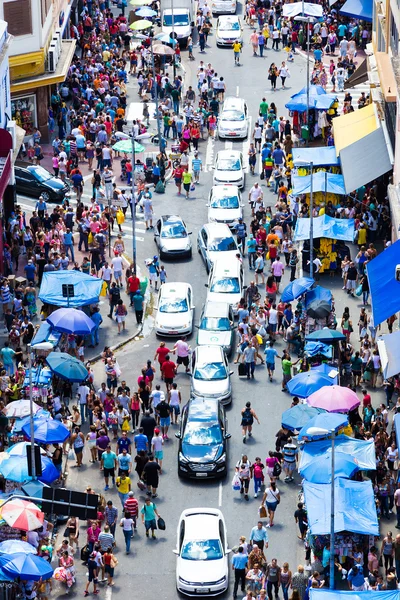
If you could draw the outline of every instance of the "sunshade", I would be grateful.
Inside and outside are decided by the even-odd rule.
[[[23,485],[22,490],[22,492],[26,495],[30,497],[41,498],[43,497],[43,488],[45,488],[49,487],[49,486],[40,481],[36,480],[32,481],[30,481]]]
[[[301,398],[306,398],[322,387],[332,385],[333,383],[331,379],[326,375],[317,371],[310,370],[296,375],[287,383],[287,388],[291,395],[295,395]]]
[[[312,357],[320,354],[327,358],[332,358],[333,353],[332,346],[330,346],[321,342],[307,342],[304,347],[304,351],[308,356]]]
[[[380,591],[373,589],[366,591],[333,590],[329,590],[326,588],[316,589],[310,588],[309,592],[310,600],[398,600],[398,589],[390,590],[384,590]]]
[[[318,300],[322,300],[326,301],[330,303],[332,299],[332,292],[328,289],[318,285],[313,289],[307,292],[305,296],[305,307],[307,308],[313,301]]]
[[[311,406],[324,409],[329,412],[347,412],[359,406],[360,401],[356,393],[349,388],[334,385],[330,386],[324,387],[315,392],[307,398],[307,403]]]
[[[340,14],[352,18],[361,19],[364,21],[372,22],[373,8],[373,0],[347,0],[343,6],[339,10]]]
[[[285,411],[282,415],[282,419],[281,420],[282,426],[292,431],[296,430],[300,430],[311,418],[322,412],[321,409],[311,407],[306,404],[298,404]]]
[[[371,481],[358,482],[342,478],[336,478],[334,483],[335,489],[335,501],[334,530],[336,534],[345,531],[362,534],[380,536],[373,489]],[[304,482],[304,492],[310,530],[312,535],[326,535],[330,533],[331,510],[331,484],[315,484],[308,482]]]
[[[150,21],[143,19],[140,20],[135,22],[130,25],[129,27],[131,30],[138,31],[144,30],[152,27],[154,25]]]
[[[132,154],[132,141],[130,140],[120,140],[120,141],[116,143],[112,146],[113,150],[127,154]],[[145,147],[135,141],[135,154],[137,153],[141,153],[145,151]]]
[[[307,107],[310,109],[325,110],[329,109],[331,105],[335,102],[337,97],[336,94],[328,94],[320,85],[310,85],[307,94],[307,87],[302,88],[299,92],[293,95],[285,106],[288,110],[292,111],[303,112],[307,111]]]
[[[6,479],[20,483],[23,483],[30,480],[31,478],[28,473],[27,461],[23,460],[17,456],[10,456],[9,460],[4,460],[0,465],[0,473]],[[50,458],[46,456],[41,456],[42,475],[38,477],[39,481],[50,484],[59,478],[59,474],[56,468]]]
[[[53,570],[48,561],[41,557],[31,554],[18,553],[13,555],[10,555],[9,560],[1,567],[6,574],[16,578],[18,577],[23,580],[33,581],[37,581],[41,579],[46,580],[53,576]]]
[[[324,363],[321,364],[316,366],[311,367],[311,370],[316,371],[317,371],[326,375],[328,375],[333,385],[336,385],[338,382],[338,372],[337,368],[331,365]]]
[[[70,437],[70,431],[60,421],[52,419],[34,419],[34,439],[36,443],[45,444],[62,443]],[[30,424],[26,424],[22,429],[23,433],[30,439]]]
[[[1,516],[9,526],[17,529],[21,529],[25,531],[32,531],[42,526],[44,521],[44,513],[40,511],[36,505],[31,502],[17,498],[9,501],[0,508],[0,512]]]
[[[330,303],[324,300],[313,300],[307,308],[307,314],[311,317],[315,319],[319,319],[326,318],[330,313],[332,308]]]
[[[312,161],[313,167],[328,166],[338,166],[339,162],[335,148],[331,146],[327,147],[323,147],[319,146],[314,148],[292,148],[292,157],[294,166],[298,167],[303,166],[307,167]]]
[[[172,56],[176,53],[173,49],[166,45],[159,43],[161,44],[154,44],[153,46],[153,50],[154,54],[166,56]]]
[[[400,331],[396,331],[392,333],[384,335],[378,338],[377,343],[381,364],[382,372],[385,379],[392,377],[400,373],[400,354],[398,350],[400,346]]]
[[[391,316],[396,314],[400,309],[400,282],[396,278],[396,267],[400,262],[400,241],[398,240],[366,265],[367,273],[371,296],[373,324],[376,328],[381,323]]]
[[[95,323],[83,311],[72,308],[60,308],[53,312],[46,320],[56,329],[65,333],[71,333],[79,335],[88,335],[95,327]]]
[[[37,554],[37,550],[30,543],[19,540],[15,540],[11,539],[0,543],[0,553],[7,554],[23,553],[28,554]]]
[[[346,114],[341,115],[333,119],[333,127],[336,152],[338,156],[342,149],[364,138],[369,134],[376,130],[380,126],[375,111],[374,104],[370,104],[362,108]]]
[[[25,417],[30,415],[30,400],[18,400],[10,403],[6,406],[4,411],[5,415],[9,418],[20,418]],[[33,414],[37,413],[41,407],[33,401],[32,406]]]
[[[133,6],[138,6],[136,7],[145,6],[151,4],[151,0],[130,0],[129,4]]]
[[[18,442],[10,447],[7,451],[9,456],[13,456],[26,457],[28,450],[30,453],[30,443],[26,442]],[[44,449],[39,447],[41,455],[47,455]],[[29,423],[29,417],[23,420],[27,422],[23,424]],[[22,432],[22,427],[21,430]]]
[[[147,6],[145,6],[140,8],[135,11],[135,14],[142,17],[152,17],[157,15],[157,11],[155,11],[149,7]]]
[[[309,482],[322,484],[331,483],[332,474],[331,459],[331,455],[326,454],[319,457],[314,461],[302,469],[299,469],[300,474]],[[341,453],[336,457],[335,455],[335,470],[334,477],[340,477],[349,478],[353,476],[353,474],[359,470],[359,468],[354,458]]]
[[[334,329],[330,329],[326,327],[320,330],[315,331],[307,335],[305,338],[306,341],[317,341],[329,344],[340,341],[345,340],[346,336],[340,332]]]
[[[301,15],[319,17],[323,17],[323,9],[322,5],[306,2],[296,2],[289,4],[283,4],[283,16],[289,18],[296,17],[294,16]]]
[[[156,40],[166,43],[174,45],[176,44],[176,41],[167,34],[162,32],[156,34],[153,39]]]
[[[374,440],[361,440],[349,437],[343,434],[335,436],[335,458],[340,452],[355,458],[360,470],[376,470],[376,457]],[[311,443],[305,444],[301,450],[299,463],[301,468],[312,462],[321,455],[331,453],[331,439],[322,439]]]
[[[21,432],[22,428],[25,424],[30,422],[30,415],[25,417],[17,420],[14,424],[13,431],[16,432]],[[34,418],[48,418],[51,416],[49,412],[41,408],[41,409],[34,414]],[[15,453],[13,452],[17,447],[22,446],[26,442],[21,442],[12,446],[8,451],[10,455]],[[22,450],[18,450],[18,452],[22,453]],[[24,454],[26,456],[26,450]]]
[[[298,195],[311,193],[311,183],[313,192],[321,192],[319,191],[341,195],[345,195],[346,191],[345,191],[343,175],[335,174],[322,171],[317,171],[310,175],[293,175],[291,180],[292,182],[292,192],[294,195]]]
[[[88,375],[88,370],[81,361],[66,353],[58,352],[52,352],[46,359],[46,361],[53,373],[63,380],[68,380],[72,382],[81,382],[87,379]]]
[[[281,296],[281,300],[284,302],[290,302],[294,300],[299,297],[307,291],[311,289],[315,282],[312,278],[302,277],[298,278],[288,284],[284,289]]]
[[[100,295],[103,283],[102,278],[97,278],[79,271],[69,270],[44,273],[39,293],[39,298],[42,302],[50,305],[63,307],[67,306],[76,308],[97,303]],[[74,287],[70,289],[74,295],[66,298],[65,293],[70,288],[64,289],[67,284]]]
[[[309,422],[303,426],[299,433],[298,440],[301,441],[309,441],[321,439],[326,437],[331,434],[331,430],[339,431],[348,424],[348,419],[346,415],[344,415],[326,412],[321,412],[321,413],[311,418]],[[327,433],[317,433],[315,429],[327,430]]]
[[[313,218],[313,235],[314,239],[322,237],[330,239],[345,241],[354,241],[354,219],[342,219],[331,217],[325,214],[321,216]],[[310,218],[301,218],[297,220],[295,230],[294,241],[302,241],[310,239]]]

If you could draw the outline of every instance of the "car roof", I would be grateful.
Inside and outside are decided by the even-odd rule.
[[[229,303],[221,302],[207,301],[204,306],[203,313],[204,317],[218,317],[216,318],[225,317],[229,317],[229,310],[230,306]]]
[[[227,97],[224,102],[222,112],[225,110],[238,109],[244,110],[243,109],[245,103],[245,100],[241,98],[237,97]]]
[[[217,156],[217,160],[221,158],[225,159],[229,158],[233,158],[237,159],[240,158],[241,152],[238,150],[227,150],[226,149],[218,151]]]
[[[212,363],[213,362],[221,362],[223,359],[223,351],[221,347],[216,345],[204,345],[196,347],[196,363],[203,365]]]
[[[231,231],[226,223],[220,223],[214,222],[216,223],[208,223],[204,225],[205,229],[206,229],[209,236],[216,237],[233,237]]]
[[[220,539],[219,528],[219,515],[208,512],[200,512],[200,510],[196,510],[196,512],[193,511],[189,514],[184,515],[185,521],[185,538],[193,540],[216,539]]]
[[[226,257],[221,257],[221,260],[217,257],[213,264],[212,269],[213,276],[218,275],[218,276],[233,277],[238,277],[240,272],[241,262],[234,256],[230,259]]]
[[[235,195],[239,196],[239,190],[238,186],[234,185],[219,185],[217,186],[213,186],[211,191],[213,196],[214,196],[218,198],[224,197],[226,194]]]
[[[223,22],[238,22],[239,20],[239,19],[238,15],[221,15],[218,17],[218,21]]]
[[[166,283],[162,285],[161,290],[161,296],[164,298],[174,298],[186,296],[188,289],[192,287],[184,282],[169,282],[171,283]]]
[[[218,414],[219,402],[217,398],[206,398],[208,397],[193,397],[189,400],[188,411],[188,420],[193,421],[198,421],[202,422],[206,421],[210,423],[218,421]]]
[[[173,223],[177,222],[181,223],[183,222],[182,218],[178,215],[162,215],[161,218],[164,224],[168,222],[169,223]]]

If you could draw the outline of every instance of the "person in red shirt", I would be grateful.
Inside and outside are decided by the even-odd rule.
[[[176,375],[176,365],[170,358],[169,354],[167,354],[164,361],[161,366],[161,370],[164,380],[166,384],[167,392],[169,392],[173,382],[174,378]]]
[[[128,493],[128,497],[124,505],[124,512],[128,511],[130,513],[130,517],[134,522],[134,528],[136,531],[136,521],[138,514],[138,500],[134,497],[134,493],[135,492],[131,491]]]
[[[185,168],[180,165],[178,167],[174,169],[172,176],[174,177],[175,185],[177,186],[178,190],[178,195],[181,195],[182,177],[185,170]]]
[[[138,277],[136,275],[132,274],[128,279],[127,281],[129,290],[130,298],[130,306],[133,306],[133,299],[136,292],[140,287],[140,281]]]
[[[162,365],[165,361],[167,355],[173,351],[169,349],[165,346],[165,342],[160,342],[160,346],[157,349],[154,356],[153,360],[158,360],[160,367],[161,374],[163,377],[162,370]]]
[[[362,389],[363,397],[363,407],[365,407],[371,405],[371,398],[370,394],[368,394],[366,389]]]

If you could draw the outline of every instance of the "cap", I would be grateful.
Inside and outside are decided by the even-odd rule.
[[[129,497],[133,497],[134,496],[134,492],[133,491],[129,491],[128,494]]]
[[[158,260],[158,256],[156,254],[154,257],[153,255],[153,260]]]
[[[154,431],[154,433],[159,434],[160,432],[161,431],[157,428],[155,428]]]

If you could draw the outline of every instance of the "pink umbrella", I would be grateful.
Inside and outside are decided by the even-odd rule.
[[[312,394],[307,398],[307,402],[310,406],[323,409],[329,412],[337,412],[346,413],[351,410],[360,405],[360,401],[356,393],[348,388],[334,385],[332,386],[325,386]]]

